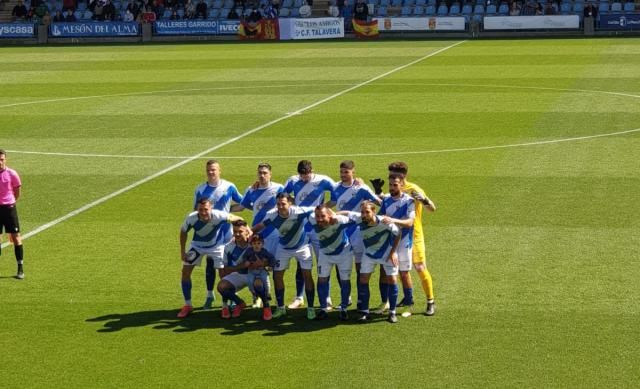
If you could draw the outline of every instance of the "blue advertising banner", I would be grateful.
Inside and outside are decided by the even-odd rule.
[[[218,34],[221,35],[237,35],[240,23],[238,20],[227,20],[223,21],[219,21],[218,28]]]
[[[218,21],[214,20],[164,20],[160,21],[156,21],[154,25],[155,27],[155,33],[158,35],[192,35],[201,34],[214,35],[218,33]]]
[[[599,29],[610,30],[640,30],[640,14],[617,14],[600,14],[600,22]]]
[[[30,38],[34,36],[35,32],[35,25],[30,23],[0,23],[0,38]]]
[[[50,33],[52,37],[94,37],[117,36],[136,36],[140,34],[140,25],[136,22],[77,22],[75,23],[53,23],[50,27]]]

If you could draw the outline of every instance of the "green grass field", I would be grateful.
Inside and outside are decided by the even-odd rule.
[[[13,248],[4,246],[0,260],[0,387],[635,387],[640,379],[640,290],[634,285],[640,278],[640,39],[353,42],[298,44],[245,44],[0,48],[0,148],[8,149],[8,165],[21,173],[24,194],[19,203],[24,240],[26,280],[16,281]],[[316,171],[337,178],[340,160],[355,159],[358,175],[366,179],[384,175],[389,161],[404,160],[410,165],[410,179],[424,187],[439,209],[424,220],[429,266],[434,278],[438,313],[430,318],[419,313],[392,326],[381,317],[368,324],[340,323],[335,312],[327,322],[307,322],[302,310],[292,312],[286,320],[259,321],[257,311],[247,310],[239,320],[220,320],[218,308],[179,321],[174,317],[181,304],[178,229],[191,207],[193,188],[204,180],[204,160],[219,157],[225,177],[243,190],[254,180],[256,163],[266,160],[274,166],[274,181],[284,182],[301,158],[312,159]],[[203,268],[194,272],[194,304],[202,304],[205,292]],[[424,307],[424,295],[414,274],[418,307]],[[287,303],[293,296],[293,271],[288,271]],[[89,204],[85,212],[58,219]],[[334,302],[340,297],[336,285],[332,285]],[[380,301],[374,286],[371,305]]]

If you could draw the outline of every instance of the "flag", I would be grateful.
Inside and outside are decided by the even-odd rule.
[[[262,26],[261,22],[256,23],[252,23],[241,21],[238,30],[238,34],[241,39],[262,39],[262,33],[263,35]]]
[[[359,37],[374,38],[379,36],[378,24],[378,20],[373,20],[369,22],[353,19],[353,29],[355,34]]]

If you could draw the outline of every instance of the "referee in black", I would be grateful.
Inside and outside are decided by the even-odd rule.
[[[16,279],[24,279],[23,260],[23,248],[20,234],[19,221],[16,207],[16,203],[20,195],[21,181],[17,172],[6,165],[6,152],[0,148],[0,237],[4,230],[9,235],[14,246],[15,257],[17,262],[17,270]],[[1,244],[0,246],[0,255],[1,253]]]

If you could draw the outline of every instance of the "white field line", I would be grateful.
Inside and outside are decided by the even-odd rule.
[[[209,159],[213,158],[223,160],[260,160],[305,158],[354,157],[374,157],[383,156],[406,155],[435,154],[457,152],[478,151],[509,148],[532,146],[593,139],[597,138],[617,136],[640,132],[640,128],[623,131],[567,138],[563,138],[512,144],[479,146],[475,147],[438,149],[425,150],[370,153],[330,154],[311,154],[289,155],[251,156],[201,156],[193,159]],[[87,154],[44,152],[21,151],[7,150],[9,152],[23,154],[45,155],[71,157],[96,158],[139,159],[169,160],[176,159],[187,159],[194,157],[178,156],[127,155],[107,154]]]
[[[79,214],[146,183],[156,178],[168,173],[205,155],[248,136],[263,129],[271,126],[315,107],[382,78],[397,72],[422,61],[463,43],[467,41],[460,41],[426,55],[418,59],[395,68],[389,71],[334,94],[290,113],[254,128],[194,155],[131,184],[83,206],[71,212],[22,235],[22,239],[27,239],[59,224]],[[6,247],[9,243],[3,243],[2,248]]]

